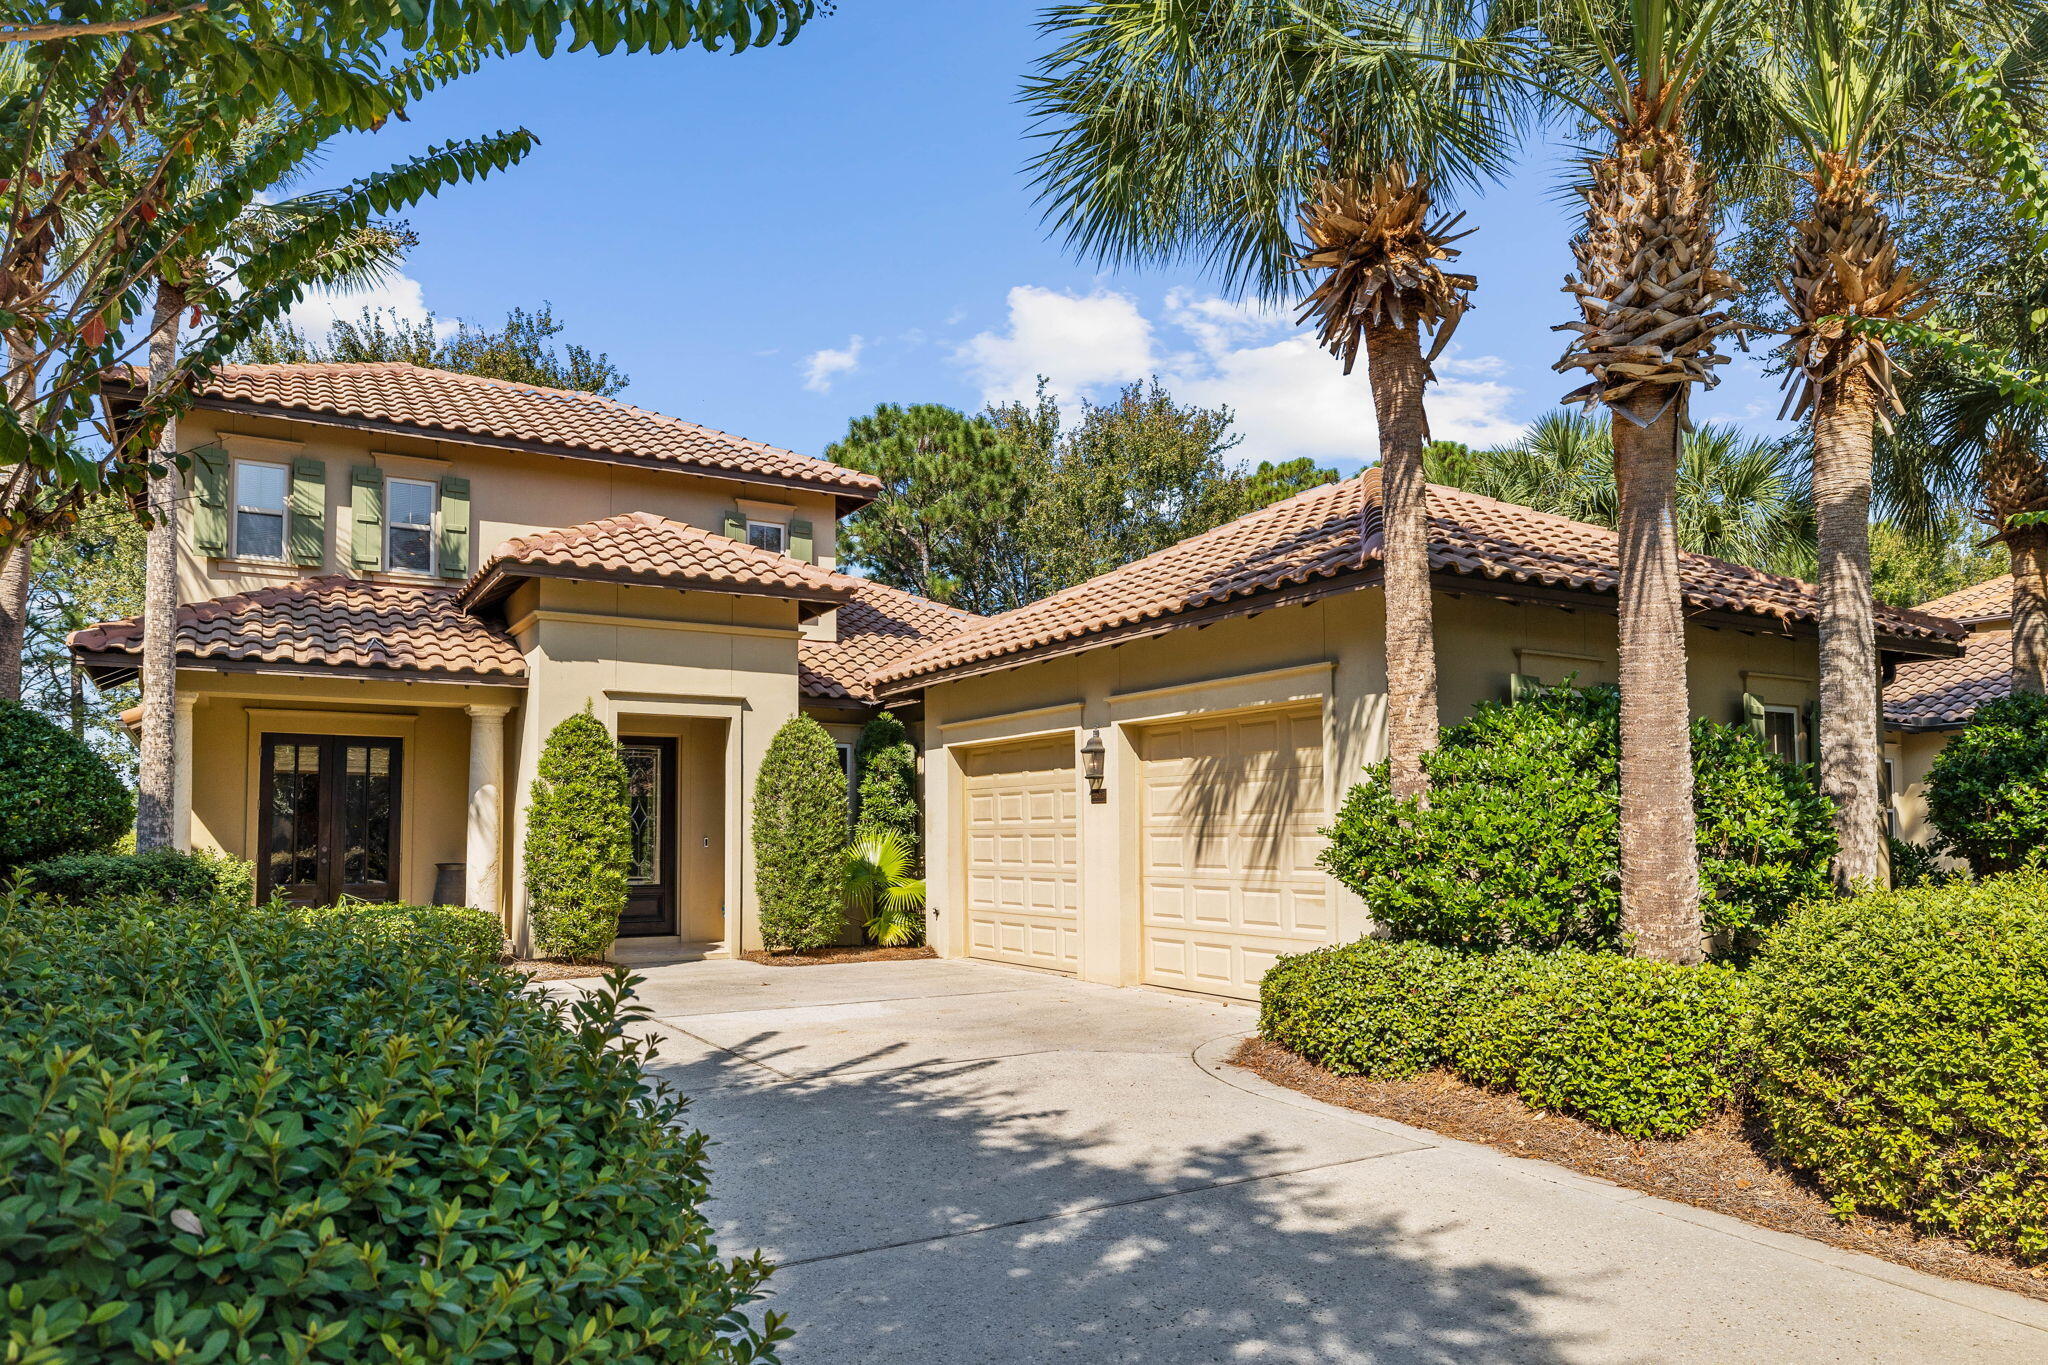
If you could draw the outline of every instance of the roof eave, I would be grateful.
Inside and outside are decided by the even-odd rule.
[[[522,580],[544,578],[662,588],[671,590],[764,597],[797,602],[800,620],[807,621],[854,600],[853,589],[789,589],[768,585],[743,585],[629,571],[604,571],[579,566],[502,560],[488,565],[457,592],[456,605],[472,613],[505,597]]]
[[[525,689],[528,683],[525,675],[418,669],[391,666],[329,665],[192,654],[181,650],[176,658],[180,670],[253,673],[275,676],[395,681]],[[73,657],[98,684],[104,677],[108,686],[134,680],[140,669],[139,648],[134,651],[71,651]]]

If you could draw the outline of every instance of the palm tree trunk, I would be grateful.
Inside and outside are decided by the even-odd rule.
[[[1840,888],[1889,883],[1881,793],[1879,672],[1870,581],[1869,516],[1877,399],[1865,369],[1845,367],[1820,393],[1814,409],[1813,481],[1818,541],[1820,606],[1818,777],[1820,788],[1836,805],[1835,823],[1839,844],[1833,877]]]
[[[1612,424],[1618,499],[1619,574],[1620,790],[1620,861],[1623,935],[1633,955],[1683,963],[1701,962],[1706,948],[1700,910],[1685,629],[1674,510],[1684,404],[1682,398],[1646,427],[1617,412]],[[1619,404],[1646,421],[1663,399],[1646,395]]]
[[[2015,690],[2036,693],[2048,693],[2048,529],[2028,528],[2008,532],[2007,539],[2011,556],[2013,585],[2011,627],[2012,685]]]
[[[168,470],[148,486],[148,507],[151,519],[146,542],[143,634],[140,678],[142,689],[136,844],[139,853],[169,847],[174,843],[176,672],[176,588],[177,522],[180,480],[172,460],[177,450],[177,422],[174,416],[164,426],[157,453]],[[176,362],[179,322],[186,303],[182,291],[160,280],[157,288],[150,349],[151,387],[164,383]]]
[[[0,565],[0,701],[20,701],[23,690],[23,658],[27,628],[28,600],[33,555],[31,543],[23,538]]]
[[[1429,782],[1422,766],[1423,755],[1436,747],[1439,735],[1438,694],[1428,553],[1427,485],[1422,461],[1428,433],[1422,393],[1429,373],[1415,323],[1404,326],[1377,326],[1367,329],[1365,347],[1379,433],[1390,788],[1396,799],[1425,798]]]

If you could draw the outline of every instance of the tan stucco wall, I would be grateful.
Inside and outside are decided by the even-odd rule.
[[[1946,731],[1910,733],[1894,731],[1887,735],[1885,753],[1895,762],[1896,788],[1893,794],[1893,806],[1897,819],[1899,836],[1911,842],[1924,843],[1935,835],[1928,818],[1926,777],[1933,761],[1954,735]]]
[[[1382,598],[1368,589],[1051,660],[933,686],[925,691],[924,746],[933,944],[945,956],[965,955],[964,844],[960,792],[963,751],[990,742],[1049,734],[1067,735],[1077,747],[1099,728],[1105,741],[1107,804],[1091,804],[1080,788],[1082,978],[1127,985],[1139,976],[1135,731],[1149,721],[1282,702],[1317,701],[1323,707],[1328,806],[1332,810],[1363,767],[1385,756],[1385,703]],[[1513,674],[1528,671],[1555,683],[1574,671],[1581,683],[1613,679],[1616,621],[1611,614],[1439,593],[1436,605],[1441,718],[1446,724],[1461,721],[1478,701],[1505,697]],[[1738,721],[1745,690],[1773,704],[1802,706],[1814,699],[1818,652],[1814,640],[1695,626],[1689,631],[1690,683],[1694,711],[1720,721]],[[1370,919],[1358,898],[1332,883],[1339,941],[1366,933]]]

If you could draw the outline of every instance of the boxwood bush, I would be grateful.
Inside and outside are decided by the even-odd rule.
[[[1843,1213],[1879,1209],[2029,1263],[2048,1260],[2048,874],[2033,873],[1877,894],[1807,908],[1773,935],[1751,970],[1755,995],[1753,1101],[1781,1158],[1813,1174]]]
[[[843,893],[849,814],[845,776],[832,738],[815,719],[800,715],[783,724],[772,739],[756,779],[752,833],[762,937],[769,948],[811,949],[835,943],[846,927]]]
[[[541,957],[603,962],[612,948],[628,896],[628,873],[632,854],[628,777],[616,740],[588,706],[555,726],[544,741],[531,788],[523,867],[531,909],[532,948]]]
[[[1983,875],[2019,870],[2048,849],[2048,695],[2018,692],[1980,707],[1970,724],[1948,742],[1936,756],[1927,775],[1929,817],[1951,852],[1967,861],[1974,872]]]
[[[440,946],[471,968],[482,968],[498,962],[505,956],[506,944],[499,916],[476,907],[427,905],[399,902],[350,902],[335,906],[294,909],[288,912],[311,924],[333,927],[368,945],[408,950],[424,942]]]
[[[509,969],[479,968],[456,937],[432,934],[366,932],[363,913],[302,916],[236,906],[111,900],[81,906],[7,896],[0,914],[0,1359],[116,1362],[285,1360],[740,1361],[771,1359],[780,1321],[749,1316],[769,1269],[759,1257],[721,1260],[699,1208],[706,1194],[705,1138],[682,1127],[683,1100],[646,1079],[624,972],[570,1005],[530,992]]]
[[[1261,984],[1261,1035],[1337,1073],[1395,1080],[1441,1066],[1477,1083],[1510,1088],[1535,1107],[1573,1115],[1638,1139],[1684,1136],[1732,1098],[1745,1000],[1741,976],[1724,966],[1689,967],[1569,949],[1543,955],[1515,949],[1482,955],[1421,943],[1370,939],[1280,960]]]
[[[30,708],[13,701],[0,701],[0,873],[24,864],[75,852],[106,850],[131,826],[135,815],[133,797],[105,761],[71,733]]]
[[[210,850],[187,852],[162,848],[147,853],[119,852],[70,854],[29,864],[18,871],[17,880],[24,886],[69,901],[138,896],[171,900],[221,899],[246,904],[253,896],[253,865]]]
[[[1325,868],[1364,898],[1377,921],[1397,936],[1455,946],[1618,947],[1620,915],[1618,821],[1619,702],[1615,688],[1545,688],[1515,703],[1481,703],[1467,722],[1442,730],[1440,746],[1423,759],[1432,783],[1427,805],[1393,799],[1383,763],[1347,794],[1320,860]],[[1695,720],[1692,731],[1703,913],[1723,955],[1746,947],[1744,931],[1771,923],[1806,897],[1826,894],[1835,842],[1829,804],[1815,789],[1806,771],[1777,759],[1746,729]]]

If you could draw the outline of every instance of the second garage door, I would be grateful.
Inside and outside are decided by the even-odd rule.
[[[966,907],[970,956],[1070,972],[1077,969],[1080,943],[1077,831],[1073,737],[1065,734],[1049,739],[965,751],[961,758],[966,816]]]
[[[1260,979],[1279,954],[1298,952],[1333,941],[1336,926],[1326,877],[1314,862],[1323,841],[1316,831],[1327,823],[1320,709],[1309,707],[1250,711],[1151,726],[1137,733],[1141,790],[1141,978],[1152,984],[1253,999]]]

